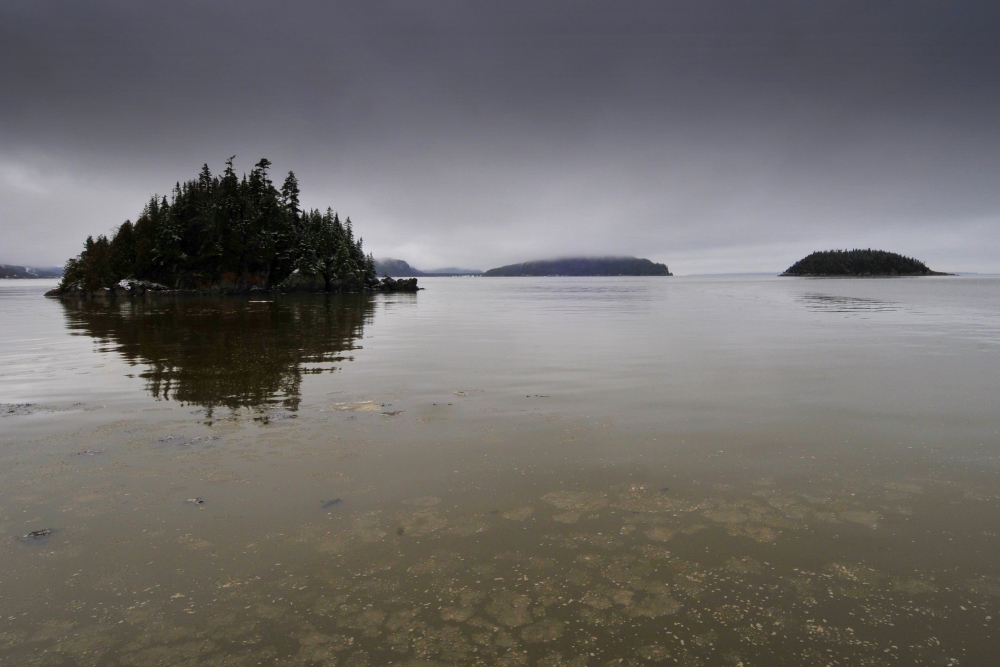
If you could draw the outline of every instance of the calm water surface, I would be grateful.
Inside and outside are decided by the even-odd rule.
[[[0,665],[574,665],[995,665],[1000,611],[1000,277],[863,280],[692,277],[640,279],[422,279],[419,295],[140,299],[113,303],[63,303],[43,298],[44,281],[0,282]]]

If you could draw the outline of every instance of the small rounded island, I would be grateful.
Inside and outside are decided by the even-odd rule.
[[[815,252],[798,261],[780,275],[787,277],[887,277],[910,276],[932,276],[953,275],[932,270],[919,260],[888,251],[867,249],[837,250]]]

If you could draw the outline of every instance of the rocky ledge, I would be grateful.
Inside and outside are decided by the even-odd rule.
[[[300,282],[268,288],[258,286],[220,285],[197,289],[176,289],[156,282],[131,279],[123,279],[112,287],[104,287],[94,290],[88,290],[78,283],[58,287],[45,293],[45,297],[64,298],[105,298],[132,297],[150,295],[229,295],[275,293],[315,293],[359,291],[366,292],[415,292],[419,290],[416,278],[400,279],[385,277],[373,285],[363,290],[351,289],[346,286],[335,283],[328,288],[323,282],[307,283]]]

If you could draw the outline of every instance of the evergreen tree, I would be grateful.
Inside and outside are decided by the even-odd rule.
[[[136,253],[136,235],[131,221],[126,221],[119,228],[113,237],[110,249],[110,269],[116,281],[126,277],[130,274],[135,263]]]
[[[300,193],[297,179],[293,171],[289,171],[287,175],[281,190],[282,200],[282,204],[294,214],[298,215],[300,211],[300,204],[299,197]]]
[[[206,163],[194,180],[176,183],[170,197],[152,197],[134,224],[126,221],[111,238],[89,238],[81,255],[67,262],[63,286],[79,285],[90,291],[111,286],[126,277],[160,282],[170,287],[193,289],[219,285],[236,289],[279,286],[291,279],[320,282],[329,290],[359,290],[372,287],[377,280],[373,259],[364,253],[362,239],[354,240],[353,224],[349,218],[343,223],[333,209],[302,211],[297,177],[289,171],[279,192],[269,177],[270,161],[262,158],[242,180],[236,174],[231,156],[220,176],[213,176]]]

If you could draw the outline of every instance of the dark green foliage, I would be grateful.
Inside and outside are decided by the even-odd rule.
[[[112,244],[105,236],[101,235],[95,240],[91,236],[86,239],[84,250],[78,258],[70,259],[64,269],[62,285],[77,284],[87,291],[92,291],[109,285],[115,282],[112,266]]]
[[[930,270],[922,261],[887,251],[867,249],[855,249],[853,250],[838,250],[815,252],[797,262],[784,272],[781,276],[903,276],[946,275]]]
[[[238,178],[230,157],[221,176],[213,176],[206,164],[196,179],[176,184],[170,197],[152,197],[135,223],[125,222],[111,237],[89,238],[81,255],[67,262],[62,288],[78,286],[88,291],[111,287],[126,278],[157,282],[171,288],[192,290],[218,288],[226,292],[289,285],[291,289],[350,291],[370,289],[377,281],[373,258],[364,254],[361,239],[355,241],[350,218],[343,223],[330,208],[325,212],[301,210],[297,178],[290,171],[279,192],[269,177],[270,161],[262,158],[248,174]]]
[[[667,265],[633,257],[604,257],[602,258],[569,258],[554,260],[527,262],[522,264],[514,264],[488,270],[482,275],[491,277],[504,276],[671,276]]]

